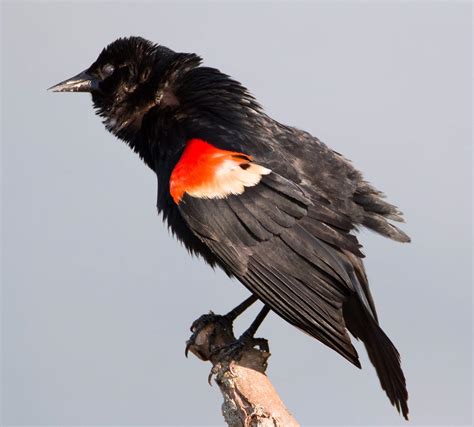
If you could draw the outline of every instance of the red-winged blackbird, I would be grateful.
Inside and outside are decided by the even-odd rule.
[[[252,335],[270,309],[290,323],[324,343],[359,368],[360,363],[347,331],[363,341],[380,380],[392,404],[407,418],[407,391],[398,351],[380,327],[362,261],[361,246],[353,232],[362,225],[396,241],[409,242],[409,237],[388,221],[403,221],[401,212],[383,199],[383,194],[368,183],[349,161],[308,133],[279,123],[266,115],[246,88],[217,69],[202,66],[200,57],[194,54],[178,53],[138,37],[117,39],[105,48],[94,63],[84,72],[51,88],[61,92],[91,92],[95,110],[109,131],[127,143],[158,176],[158,211],[162,213],[172,231],[190,252],[201,255],[209,264],[220,266],[228,275],[236,277],[254,294],[231,313],[234,317],[258,299],[264,303],[263,309],[246,336]]]

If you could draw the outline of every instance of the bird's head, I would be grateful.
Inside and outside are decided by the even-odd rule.
[[[169,73],[170,64],[178,58],[187,54],[178,54],[165,47],[157,45],[140,37],[119,38],[103,49],[91,66],[84,71],[50,88],[50,90],[57,92],[88,92],[92,94],[94,107],[103,120],[107,129],[122,139],[130,140],[139,129],[144,115],[161,100]]]

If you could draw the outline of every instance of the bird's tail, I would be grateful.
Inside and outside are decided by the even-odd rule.
[[[365,345],[370,359],[376,370],[382,387],[385,391],[390,401],[404,417],[407,421],[409,409],[407,404],[408,396],[404,374],[401,368],[400,360],[400,356],[395,346],[380,327],[374,321],[370,332],[361,338]]]
[[[407,421],[409,411],[407,403],[408,395],[405,377],[401,367],[399,352],[391,341],[380,327],[375,319],[362,308],[354,311],[347,306],[344,311],[347,326],[352,335],[362,340],[367,350],[369,358],[376,370],[382,388],[386,393],[390,401],[403,416]]]

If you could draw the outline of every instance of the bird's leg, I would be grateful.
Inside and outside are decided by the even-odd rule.
[[[259,313],[248,329],[243,333],[239,339],[254,339],[254,336],[257,330],[260,326],[268,314],[270,310],[270,308],[266,305],[264,305],[264,306]]]
[[[189,351],[193,352],[195,355],[203,360],[209,360],[212,354],[218,349],[226,346],[236,340],[233,331],[233,324],[234,320],[256,301],[258,298],[252,295],[232,310],[225,315],[216,315],[211,311],[207,314],[203,315],[193,322],[191,329],[192,335],[186,344],[185,355],[187,356]],[[208,344],[204,350],[201,342],[205,338]]]
[[[240,337],[229,344],[216,349],[213,353],[218,353],[220,358],[224,357],[230,359],[239,360],[242,353],[245,349],[258,346],[261,351],[269,353],[269,349],[267,340],[262,338],[255,338],[254,336],[257,330],[271,309],[265,305],[261,310],[250,326]]]
[[[229,312],[223,317],[225,317],[230,320],[233,321],[239,316],[248,308],[259,299],[255,295],[251,295],[250,297],[245,300],[240,304]]]

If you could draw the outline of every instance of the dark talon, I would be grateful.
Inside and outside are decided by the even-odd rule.
[[[254,321],[246,331],[236,341],[233,331],[233,322],[239,314],[255,301],[255,297],[250,297],[237,307],[225,315],[216,315],[211,311],[207,314],[203,315],[193,322],[190,329],[192,333],[190,339],[186,342],[185,355],[187,357],[190,351],[199,358],[204,361],[216,359],[217,360],[222,357],[229,359],[240,360],[243,350],[258,346],[261,351],[269,353],[268,344],[266,340],[259,338],[254,338],[257,329],[270,310],[268,307],[264,306]]]
[[[188,358],[188,356],[189,350],[192,344],[191,339],[186,342],[185,353],[185,357]]]
[[[232,319],[229,319],[228,316],[217,315],[210,311],[209,314],[202,315],[201,317],[194,321],[190,328],[192,335],[186,343],[185,351],[185,355],[187,358],[190,351],[203,361],[209,360],[216,348],[225,345],[225,342],[221,342],[223,337],[230,342],[235,339],[232,330]]]
[[[269,353],[269,348],[267,340],[262,338],[253,338],[249,333],[244,333],[236,340],[225,346],[217,348],[213,351],[212,356],[218,356],[219,359],[225,358],[225,359],[238,361],[241,359],[243,352],[247,349],[258,347],[260,351]]]
[[[208,383],[212,388],[212,378],[216,373],[216,368],[217,367],[213,366],[210,371],[209,375],[208,376]]]

